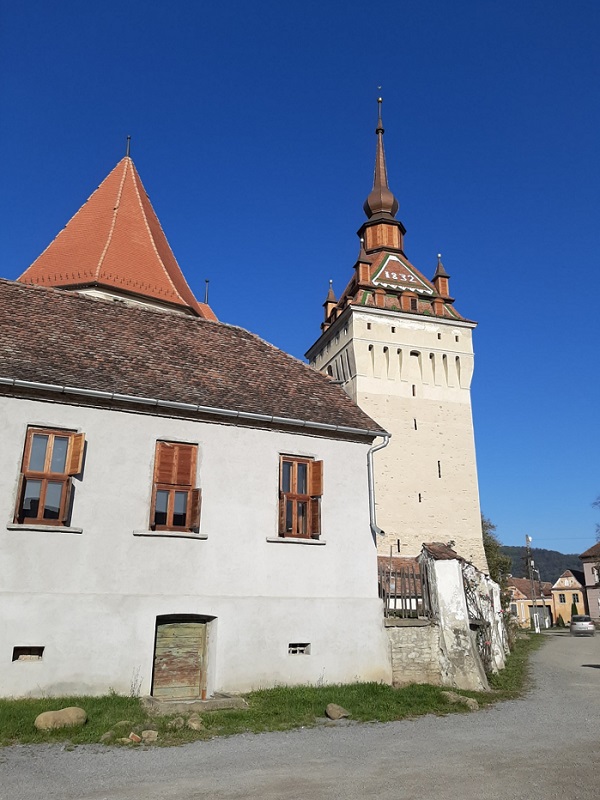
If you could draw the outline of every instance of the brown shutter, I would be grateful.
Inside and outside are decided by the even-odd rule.
[[[83,461],[85,441],[85,434],[82,433],[78,434],[73,434],[70,438],[70,449],[66,473],[71,476],[81,473],[83,466]]]
[[[63,491],[62,506],[60,514],[60,522],[64,525],[68,525],[70,510],[72,485],[70,479],[66,479]]]
[[[318,538],[320,531],[320,498],[312,498],[310,501],[310,536],[313,538]]]
[[[323,493],[323,462],[321,461],[309,462],[309,495],[312,497],[320,497]]]
[[[196,463],[197,445],[189,445],[177,444],[175,446],[177,455],[176,462],[175,478],[174,483],[180,486],[194,486],[196,477]]]
[[[200,525],[201,499],[201,489],[196,488],[191,491],[190,506],[190,518],[189,527],[194,530],[198,530]]]
[[[17,490],[17,497],[15,514],[14,521],[16,523],[22,523],[21,513],[22,515],[22,501],[23,497],[25,477],[21,472],[19,478]]]
[[[166,484],[172,484],[175,470],[176,450],[176,446],[170,443],[160,441],[156,443],[155,466],[155,470],[154,477],[155,483]]]
[[[284,535],[286,531],[286,496],[280,491],[279,504],[279,534]]]

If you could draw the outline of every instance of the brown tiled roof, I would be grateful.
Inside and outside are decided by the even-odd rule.
[[[13,379],[93,390],[285,418],[377,432],[382,429],[351,401],[342,389],[325,376],[241,328],[195,317],[129,305],[121,301],[95,299],[73,292],[0,280],[0,379]]]
[[[21,282],[72,288],[97,286],[149,298],[188,309],[205,318],[216,319],[209,305],[198,303],[187,283],[171,249],[131,158],[125,157],[116,166],[47,248],[19,278]]]
[[[512,587],[516,588],[525,598],[532,599],[531,582],[528,578],[518,578],[510,577],[507,583],[509,589]],[[536,597],[540,597],[540,588],[541,590],[541,595],[545,597],[551,597],[552,584],[549,582],[541,582],[535,581],[535,589]]]
[[[451,546],[443,543],[424,543],[423,548],[436,560],[453,560],[451,559],[463,560],[454,550]]]
[[[591,547],[578,557],[582,559],[587,558],[600,558],[600,542]]]

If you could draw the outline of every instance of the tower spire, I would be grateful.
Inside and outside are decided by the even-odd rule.
[[[363,207],[366,214],[369,219],[376,214],[386,214],[394,217],[399,207],[398,201],[389,188],[388,184],[386,164],[383,140],[384,129],[382,121],[382,98],[378,97],[378,120],[376,129],[377,143],[373,188],[366,200]]]

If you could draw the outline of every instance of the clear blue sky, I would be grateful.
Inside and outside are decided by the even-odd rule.
[[[246,327],[300,358],[317,337],[329,278],[338,292],[345,286],[358,251],[357,231],[372,180],[377,86],[382,85],[389,177],[407,230],[406,253],[430,278],[441,251],[459,312],[478,321],[473,399],[482,509],[496,524],[502,542],[521,545],[527,532],[536,546],[578,553],[593,544],[597,514],[590,505],[600,491],[598,418],[600,313],[596,280],[600,272],[600,2],[596,0],[401,0],[380,4],[340,0],[273,1],[109,0],[99,3],[0,0],[1,276],[15,279],[56,235],[124,153],[126,134],[132,135],[132,155],[182,269],[200,299],[210,278],[210,303],[221,320]]]

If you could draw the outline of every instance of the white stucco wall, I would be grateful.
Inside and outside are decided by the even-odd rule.
[[[386,534],[378,543],[380,554],[398,553],[415,557],[424,542],[453,540],[458,553],[484,571],[487,567],[482,541],[478,484],[470,391],[473,370],[472,323],[365,308],[353,308],[341,316],[308,353],[312,366],[326,372],[330,367],[334,377],[344,381],[344,388],[360,407],[392,434],[390,445],[375,456],[377,521]]]
[[[76,693],[127,692],[135,681],[144,695],[150,693],[156,616],[168,614],[198,614],[216,618],[209,625],[209,691],[242,691],[278,683],[343,682],[358,680],[391,680],[390,662],[377,590],[376,554],[369,528],[366,469],[367,445],[287,433],[12,398],[0,397],[0,427],[3,433],[0,455],[0,693],[5,696]],[[82,533],[12,529],[20,466],[27,425],[75,429],[86,433],[87,449],[82,480],[74,479],[75,495],[71,525]],[[156,439],[199,443],[198,484],[202,490],[201,538],[148,535],[149,514]],[[322,501],[322,545],[266,541],[277,536],[279,453],[310,456],[324,461],[324,491]],[[42,661],[11,661],[13,646],[44,646]],[[288,656],[289,642],[310,642],[310,656]]]

